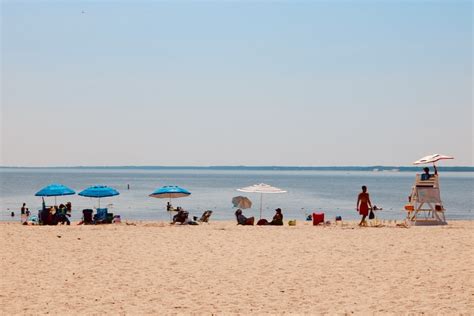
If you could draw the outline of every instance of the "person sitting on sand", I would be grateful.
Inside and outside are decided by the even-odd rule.
[[[279,226],[283,225],[283,216],[282,212],[280,208],[278,208],[275,210],[275,214],[271,222],[268,223],[268,225],[275,225]]]
[[[423,168],[424,173],[421,176],[421,180],[424,181],[428,180],[433,177],[437,175],[438,174],[436,166],[434,164],[434,171],[435,171],[434,175],[431,175],[428,167]]]
[[[182,224],[186,222],[188,218],[189,212],[188,212],[184,210],[180,207],[177,207],[178,214],[177,212],[177,214],[173,216],[173,220],[172,224],[174,224],[177,222],[181,223]]]
[[[242,210],[241,209],[237,209],[235,213],[236,218],[238,225],[253,225],[254,223],[254,217],[247,218],[242,214]]]
[[[365,220],[368,215],[369,215],[369,211],[372,207],[369,195],[367,192],[367,188],[364,184],[364,186],[362,186],[362,191],[358,196],[358,198],[356,208],[362,217],[361,221],[358,226],[366,226],[366,222]]]

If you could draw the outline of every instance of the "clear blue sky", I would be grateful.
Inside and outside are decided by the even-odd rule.
[[[445,165],[473,165],[472,44],[472,1],[453,1],[291,2],[232,2],[68,1],[3,1],[1,41],[1,116],[1,165],[29,166],[112,165],[293,165],[316,166],[339,165],[406,165],[426,154],[437,153],[454,155],[457,159]]]

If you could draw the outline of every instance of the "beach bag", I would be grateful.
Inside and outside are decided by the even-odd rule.
[[[268,223],[269,222],[265,219],[260,219],[257,223],[257,225],[267,225]]]
[[[296,226],[296,220],[289,220],[288,223],[289,226]]]
[[[375,215],[373,211],[371,210],[370,209],[369,218],[370,219],[374,219],[375,217]]]
[[[313,213],[312,216],[313,220],[313,224],[314,226],[320,224],[320,223],[324,223],[324,213]]]

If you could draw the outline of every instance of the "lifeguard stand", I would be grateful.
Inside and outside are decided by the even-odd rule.
[[[405,209],[407,212],[407,220],[410,225],[446,225],[446,223],[443,204],[441,200],[440,193],[439,180],[438,175],[431,175],[429,179],[423,181],[421,175],[417,174],[414,186],[412,187],[412,191],[409,199],[409,203],[405,205]]]

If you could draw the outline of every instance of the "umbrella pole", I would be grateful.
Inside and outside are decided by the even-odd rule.
[[[262,217],[262,205],[263,197],[263,193],[261,193],[260,202],[260,220]]]
[[[170,218],[170,222],[172,222],[172,216],[171,207],[170,210],[167,210],[169,214]],[[169,203],[171,206],[171,198],[169,198]]]
[[[57,197],[55,195],[55,205],[54,206],[58,205],[57,204]]]

